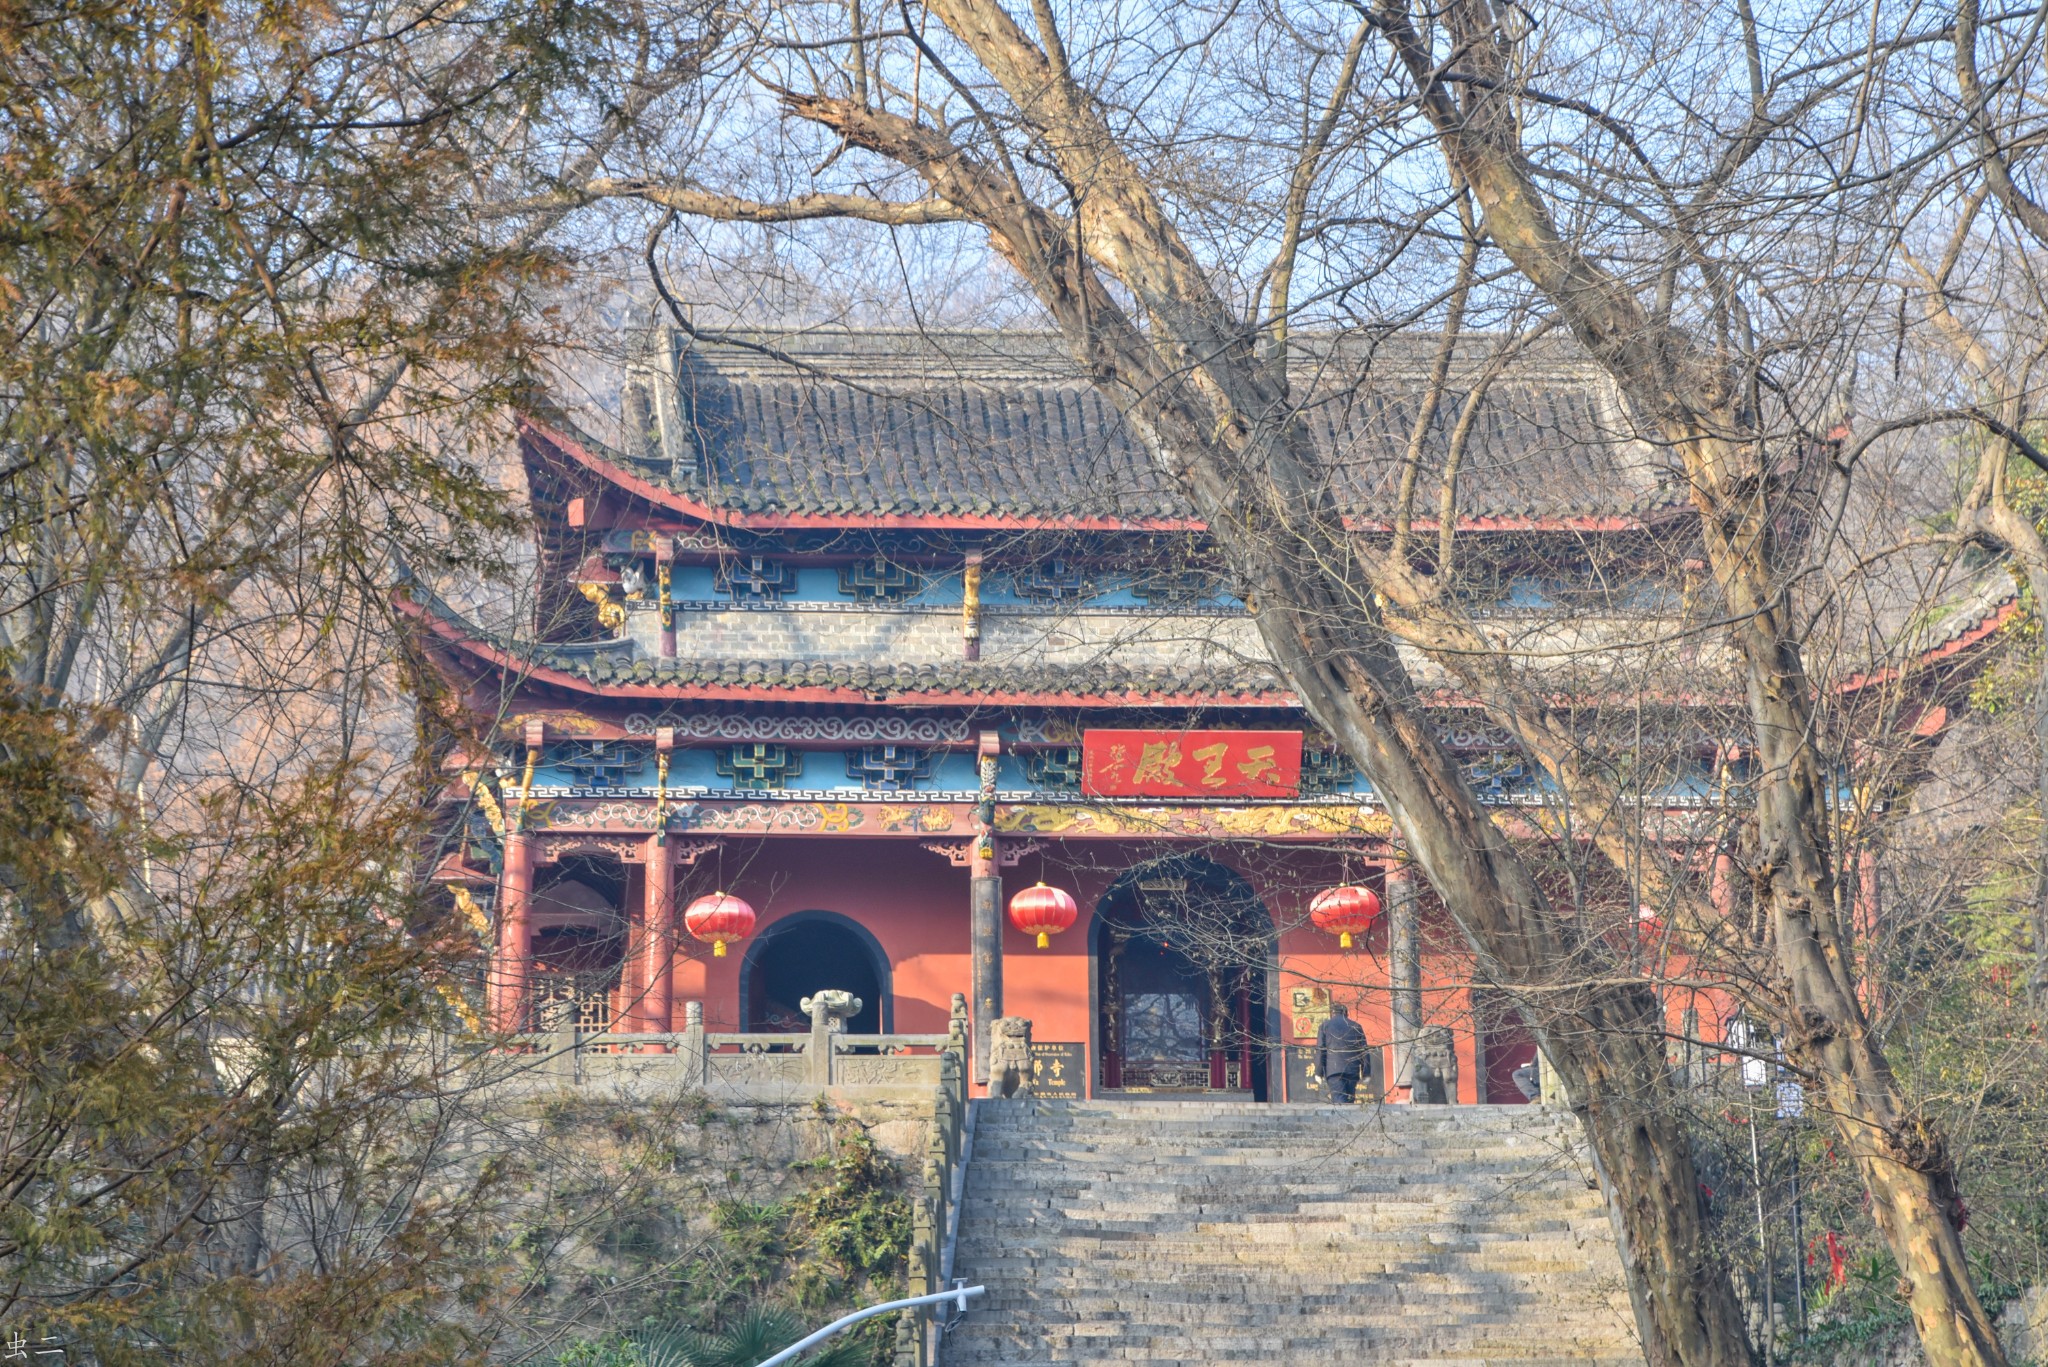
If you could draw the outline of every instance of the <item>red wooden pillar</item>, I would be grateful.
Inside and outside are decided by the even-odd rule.
[[[1878,861],[1874,850],[1867,847],[1857,848],[1854,856],[1856,880],[1856,891],[1852,901],[1853,924],[1859,940],[1867,943],[1876,937],[1881,917],[1881,902]]]
[[[620,964],[620,978],[613,1010],[613,1030],[622,1033],[635,1033],[646,1029],[646,985],[644,977],[646,924],[643,914],[645,877],[639,879],[640,888],[635,889],[634,866],[628,864],[623,914],[626,940]],[[635,899],[635,891],[643,893],[641,899]],[[634,905],[639,900],[643,905]]]
[[[505,835],[503,866],[500,878],[498,901],[499,928],[490,986],[493,1029],[509,1033],[524,1028],[531,970],[531,939],[530,904],[534,881],[532,838],[522,831],[510,831]]]
[[[1735,908],[1735,865],[1732,856],[1726,852],[1717,850],[1712,859],[1709,887],[1710,900],[1717,915],[1725,920],[1733,915]]]
[[[645,986],[644,1030],[665,1033],[674,1028],[672,1020],[673,988],[673,961],[675,946],[673,871],[670,855],[660,832],[649,839],[645,855],[643,917],[645,966],[642,975]]]

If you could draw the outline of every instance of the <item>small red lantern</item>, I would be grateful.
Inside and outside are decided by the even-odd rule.
[[[1011,899],[1007,913],[1013,925],[1022,932],[1036,935],[1036,946],[1041,949],[1049,948],[1050,935],[1065,931],[1073,925],[1078,915],[1078,907],[1073,897],[1063,890],[1052,888],[1040,881],[1036,886],[1022,890]]]
[[[727,956],[726,942],[744,939],[753,929],[757,920],[755,910],[744,900],[722,891],[698,898],[685,909],[684,922],[689,933],[699,940],[712,943],[714,958]]]
[[[1324,890],[1312,900],[1309,909],[1312,922],[1320,931],[1339,934],[1341,947],[1346,950],[1353,948],[1353,936],[1369,933],[1381,919],[1381,901],[1369,887],[1345,885]]]

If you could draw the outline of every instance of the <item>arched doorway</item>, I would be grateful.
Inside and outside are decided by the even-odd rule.
[[[767,927],[748,948],[741,972],[741,1016],[744,1030],[751,1032],[800,1032],[810,1027],[800,1008],[801,1000],[823,989],[848,990],[862,1001],[862,1010],[845,1023],[848,1034],[886,1033],[894,1027],[887,957],[871,933],[852,919],[827,911],[803,911],[784,917]]]
[[[532,991],[534,1028],[546,1031],[569,1029],[584,1033],[605,1032],[612,1027],[613,998],[619,986],[629,939],[628,920],[625,911],[626,876],[624,866],[613,857],[572,855],[542,873],[531,902],[533,974]]]
[[[1269,981],[1274,953],[1274,931],[1269,917],[1240,875],[1204,859],[1176,858],[1151,862],[1122,876],[1101,899],[1090,935],[1096,971],[1098,1086],[1105,1091],[1169,1094],[1267,1094]]]

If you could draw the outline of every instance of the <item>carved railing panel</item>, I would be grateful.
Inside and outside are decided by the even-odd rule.
[[[853,1055],[834,1058],[832,1085],[846,1087],[873,1086],[931,1086],[939,1081],[939,1056],[935,1054],[921,1055]]]
[[[720,1053],[707,1055],[707,1081],[729,1087],[743,1087],[749,1084],[773,1084],[782,1085],[803,1083],[806,1076],[806,1061],[797,1053]]]
[[[789,1087],[821,1086],[813,1034],[766,1032],[705,1032],[694,1003],[686,1004],[688,1024],[683,1030],[645,1033],[575,1028],[574,1000],[557,1003],[555,1032],[522,1037],[524,1049],[553,1059],[546,1076],[573,1082],[632,1077],[714,1088],[722,1095],[743,1098],[751,1087],[785,1093]],[[923,1090],[944,1083],[944,1062],[964,1048],[960,1034],[830,1034],[828,1086],[835,1089]]]

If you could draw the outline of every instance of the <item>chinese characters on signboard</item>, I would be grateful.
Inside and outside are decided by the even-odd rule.
[[[1115,730],[1090,729],[1083,733],[1083,794],[1096,797],[1293,798],[1299,795],[1303,735],[1299,731]]]
[[[1286,1101],[1297,1104],[1329,1104],[1329,1095],[1324,1079],[1315,1066],[1316,1046],[1310,1045],[1289,1045],[1285,1051]],[[1384,1088],[1380,1068],[1379,1050],[1370,1050],[1366,1060],[1366,1071],[1361,1078],[1355,1094],[1355,1104],[1376,1103],[1383,1099]]]
[[[1077,1042],[1033,1042],[1030,1046],[1032,1064],[1031,1095],[1039,1099],[1072,1100],[1081,1099],[1085,1082],[1085,1045]]]

